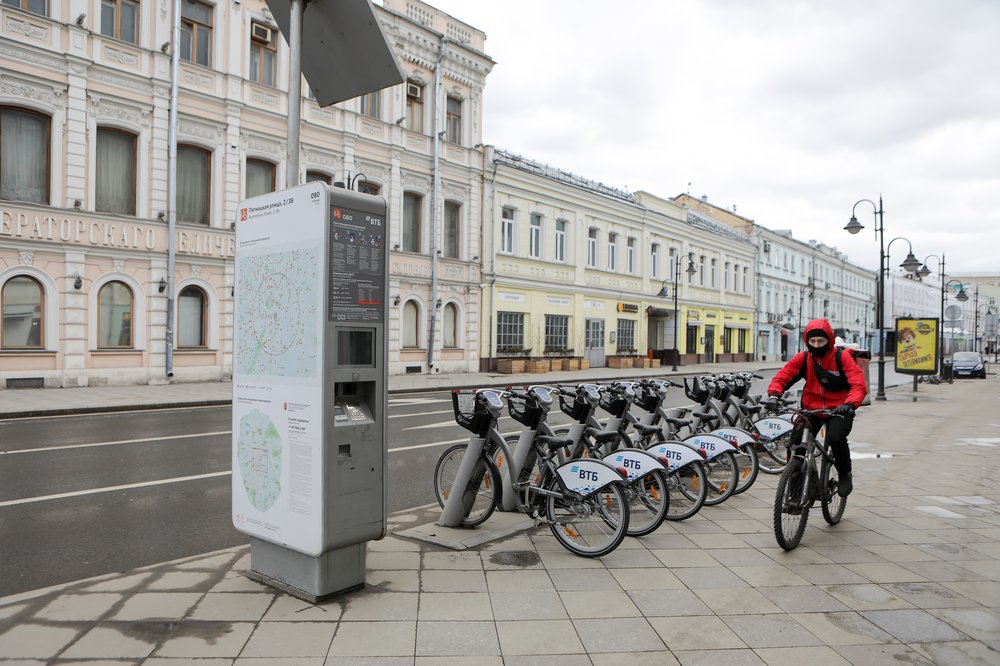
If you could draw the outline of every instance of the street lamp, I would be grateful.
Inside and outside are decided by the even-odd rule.
[[[674,331],[673,338],[672,371],[677,371],[678,365],[679,350],[678,337],[678,320],[679,316],[678,305],[678,293],[680,273],[680,263],[679,256],[673,260],[674,265],[673,286],[673,321]],[[663,280],[661,284],[660,297],[667,298],[667,291],[666,284],[672,281],[668,278]],[[698,271],[694,266],[693,261],[689,260],[689,264],[685,271],[688,275],[692,275]]]
[[[937,347],[937,355],[939,364],[943,362],[944,345],[944,327],[945,289],[945,256],[943,252],[941,256],[931,254],[926,257],[922,266],[917,270],[916,274],[921,278],[928,276],[931,272],[927,265],[927,260],[933,258],[937,260],[939,271],[939,278],[941,285],[941,292],[940,315],[938,326]]]
[[[884,213],[881,196],[877,205],[872,200],[862,199],[856,202],[852,208],[852,216],[848,224],[843,228],[852,234],[856,234],[865,227],[857,220],[855,213],[857,205],[866,202],[873,206],[875,219],[875,232],[879,240],[880,251],[879,277],[876,296],[877,308],[877,321],[879,346],[878,367],[878,383],[876,400],[885,400],[884,383],[885,372],[884,367],[884,297],[886,264],[889,253],[884,241]],[[915,272],[921,265],[912,252],[912,245],[909,254],[901,265],[909,273]],[[896,240],[901,239],[896,237],[889,242],[889,247]]]
[[[955,284],[959,285],[959,291],[955,296],[956,300],[962,303],[967,302],[969,297],[965,291],[963,283],[959,280],[953,279],[942,283],[942,293],[944,294],[948,286]],[[954,325],[952,328],[952,354],[955,351],[954,346]],[[944,343],[943,330],[942,333],[942,356],[944,353]]]

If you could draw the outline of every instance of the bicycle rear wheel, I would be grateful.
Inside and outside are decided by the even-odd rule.
[[[804,472],[804,462],[798,458],[794,458],[788,463],[777,484],[773,512],[773,521],[774,533],[778,544],[786,551],[794,549],[799,545],[807,523],[809,511],[809,502],[804,500],[810,493],[808,474]]]
[[[757,478],[760,469],[759,460],[756,450],[755,445],[749,444],[740,448],[739,452],[735,454],[738,465],[738,478],[736,487],[733,493],[735,495],[742,493],[749,489],[754,483]]]
[[[705,472],[702,464],[696,462],[687,465],[673,472],[668,475],[668,485],[670,496],[667,516],[668,520],[677,521],[684,520],[696,514],[704,504],[708,489]]]
[[[839,475],[831,461],[824,457],[821,467],[820,481],[821,485],[821,507],[824,518],[828,524],[834,525],[840,522],[846,507],[847,498],[838,495]]]
[[[729,498],[735,490],[738,480],[738,467],[734,451],[725,451],[725,452],[706,462],[707,480],[708,490],[704,504],[708,506],[714,506],[720,504]]]
[[[622,484],[612,483],[601,490],[577,501],[565,497],[557,480],[553,480],[548,489],[555,494],[547,496],[546,513],[550,529],[558,542],[571,552],[582,557],[600,557],[613,551],[623,540],[629,527],[629,510]]]
[[[466,513],[461,524],[465,527],[476,527],[490,517],[499,502],[502,490],[501,478],[495,463],[487,457],[483,457],[477,462],[466,488],[462,489],[453,488],[455,479],[467,449],[468,444],[457,444],[446,450],[439,458],[436,464],[434,474],[434,485],[435,495],[440,506],[444,508],[445,503],[452,492],[463,492],[467,497]]]
[[[628,485],[626,491],[629,502],[629,527],[626,534],[633,537],[644,536],[658,529],[666,518],[670,501],[666,473],[662,471],[656,470]]]

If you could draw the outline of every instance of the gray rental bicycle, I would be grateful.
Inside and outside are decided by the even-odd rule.
[[[791,409],[794,416],[794,427],[803,431],[801,443],[793,451],[777,483],[773,512],[774,533],[778,544],[786,551],[794,549],[799,545],[806,526],[810,510],[816,500],[820,501],[824,518],[832,526],[841,520],[846,506],[846,499],[838,494],[839,480],[832,453],[826,441],[826,425],[822,425],[815,437],[808,425],[808,417],[813,415],[840,417],[831,410],[824,409],[814,410]],[[821,459],[819,471],[816,466],[816,458]]]

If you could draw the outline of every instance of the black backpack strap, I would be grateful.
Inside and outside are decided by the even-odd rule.
[[[793,377],[786,387],[787,390],[800,380],[807,380],[807,378],[808,352],[804,351],[799,353],[799,354],[803,356],[800,372],[794,377]]]

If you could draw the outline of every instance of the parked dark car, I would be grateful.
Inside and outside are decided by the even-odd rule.
[[[955,352],[953,355],[953,372],[956,377],[966,376],[986,378],[986,363],[982,356],[977,352]]]

